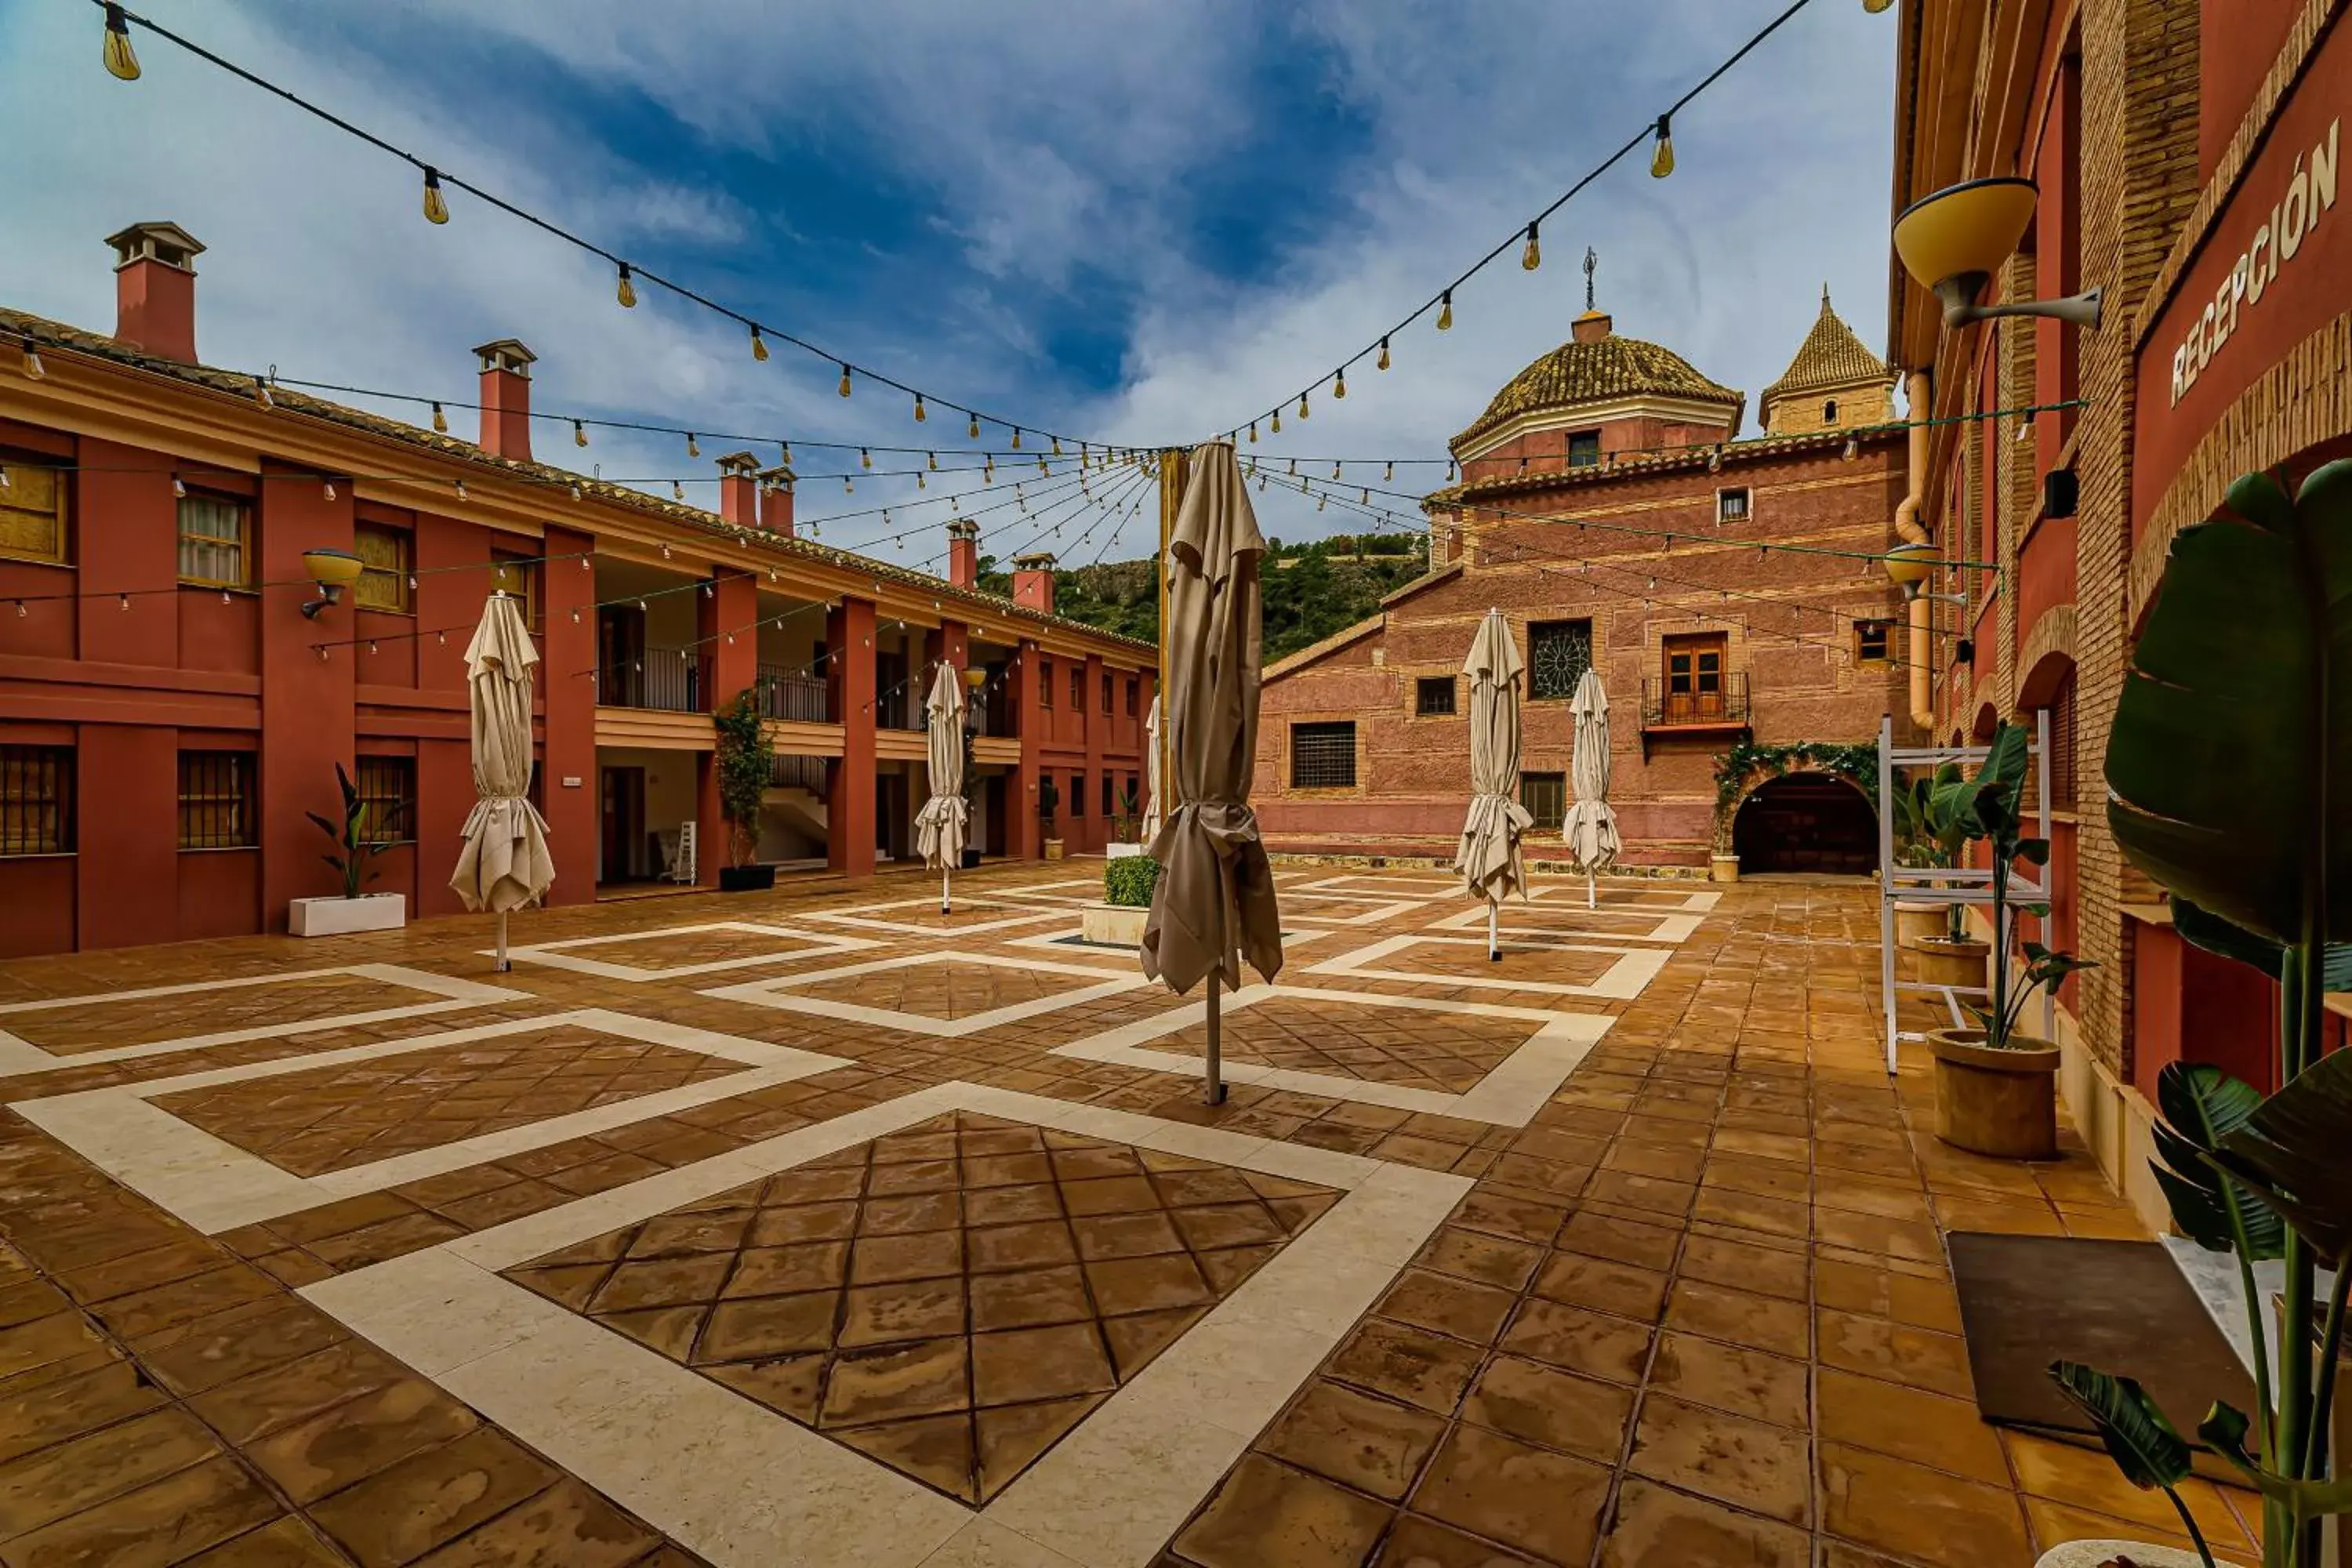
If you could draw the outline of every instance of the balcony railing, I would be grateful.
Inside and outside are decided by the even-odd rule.
[[[825,795],[830,785],[827,758],[779,752],[772,755],[769,784],[772,788],[800,788],[820,796]]]
[[[1687,728],[1734,727],[1748,724],[1751,715],[1747,673],[1731,671],[1717,678],[1720,683],[1717,689],[1695,689],[1689,681],[1644,680],[1643,702],[1643,725],[1645,730]]]
[[[648,650],[642,659],[611,663],[601,668],[598,674],[598,699],[599,705],[679,712],[709,712],[709,659],[680,657],[676,650]]]
[[[824,678],[803,674],[781,666],[759,665],[757,674],[761,713],[768,719],[785,721],[832,722],[829,684]]]

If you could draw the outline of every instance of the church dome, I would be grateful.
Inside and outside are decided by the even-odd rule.
[[[1450,444],[1457,453],[1519,416],[1583,405],[1670,399],[1679,403],[1717,405],[1736,423],[1745,395],[1706,378],[1680,355],[1659,344],[1614,334],[1611,316],[1589,308],[1574,323],[1571,339],[1528,364],[1496,394],[1484,413]]]

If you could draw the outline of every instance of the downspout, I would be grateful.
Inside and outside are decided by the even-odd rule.
[[[1927,413],[1931,402],[1930,375],[1927,371],[1913,371],[1906,379],[1908,422],[1907,492],[1894,514],[1894,529],[1902,542],[1930,543],[1929,531],[1917,521],[1928,457]],[[1932,633],[1930,624],[1933,602],[1924,590],[1907,604],[1910,717],[1922,734],[1932,735],[1935,723],[1931,687]]]

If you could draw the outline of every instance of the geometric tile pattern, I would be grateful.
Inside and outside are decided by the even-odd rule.
[[[510,949],[510,958],[614,980],[642,982],[680,978],[772,963],[858,951],[879,945],[872,940],[754,922],[722,921],[550,942]]]
[[[1466,1092],[1528,1041],[1538,1026],[1528,1019],[1369,1009],[1345,1003],[1319,1001],[1307,992],[1290,992],[1234,1014],[1221,1022],[1221,1048],[1231,1059],[1328,1076],[1458,1094]],[[1205,1054],[1206,1025],[1196,1022],[1170,1037],[1170,1048],[1192,1054]]]
[[[709,989],[700,994],[913,1033],[956,1037],[1140,989],[1151,984],[1139,971],[1022,959],[960,950],[935,950]]]
[[[422,1050],[153,1097],[152,1104],[299,1176],[313,1176],[740,1072],[742,1063],[572,1026],[431,1050]]]
[[[1538,950],[1507,945],[1500,963],[1489,960],[1483,938],[1398,933],[1309,966],[1305,973],[1395,982],[1444,984],[1476,989],[1626,1000],[1638,996],[1671,956],[1660,949],[1555,943]],[[1391,966],[1398,956],[1410,953],[1412,968]],[[1551,977],[1538,979],[1526,972],[1532,967]]]
[[[940,960],[794,987],[798,995],[951,1020],[1062,994],[1082,984],[1097,984],[1110,974],[1082,977],[1034,969]]]
[[[508,1278],[968,1505],[989,1500],[1339,1198],[1328,1187],[959,1110],[556,1251],[506,1271]]]

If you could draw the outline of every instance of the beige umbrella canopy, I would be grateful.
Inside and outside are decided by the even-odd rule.
[[[1527,897],[1521,839],[1534,817],[1518,800],[1521,733],[1517,680],[1524,666],[1501,611],[1489,608],[1475,635],[1463,671],[1470,681],[1470,752],[1472,795],[1454,864],[1469,895],[1488,903],[1489,959],[1500,960],[1496,918],[1500,901],[1513,895]]]
[[[950,912],[950,875],[961,864],[967,838],[968,805],[964,799],[962,734],[966,701],[956,667],[941,660],[926,707],[929,798],[915,818],[918,848],[927,868],[940,871],[941,878],[941,913]]]
[[[1609,704],[1598,672],[1588,667],[1580,680],[1570,704],[1575,727],[1572,745],[1570,776],[1576,797],[1563,822],[1563,835],[1572,861],[1587,872],[1589,906],[1597,903],[1597,871],[1616,860],[1621,847],[1616,818],[1606,798],[1611,773]]]
[[[555,878],[544,820],[528,798],[532,762],[532,670],[539,659],[520,615],[518,600],[501,591],[490,594],[466,656],[471,702],[472,771],[478,798],[462,830],[463,847],[449,884],[470,911],[490,910],[498,916],[497,967],[506,970],[506,914],[542,899]]]
[[[1144,743],[1147,758],[1147,797],[1143,807],[1139,826],[1139,840],[1148,846],[1157,838],[1163,818],[1160,744],[1160,698],[1155,694],[1144,724]]]
[[[1161,868],[1141,944],[1142,969],[1181,994],[1208,977],[1209,1097],[1218,1100],[1218,987],[1240,985],[1243,959],[1268,980],[1279,972],[1283,957],[1272,872],[1249,802],[1259,708],[1262,641],[1259,564],[1264,547],[1231,442],[1213,440],[1191,453],[1190,474],[1162,565],[1169,582],[1165,648],[1165,718],[1171,738],[1174,802],[1151,846]]]

